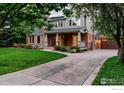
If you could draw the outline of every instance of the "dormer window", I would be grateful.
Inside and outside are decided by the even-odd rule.
[[[60,21],[59,23],[59,27],[63,27],[63,21]]]
[[[63,27],[63,21],[61,21],[61,27]]]
[[[63,21],[56,21],[54,24],[55,27],[63,27],[64,25]]]
[[[61,21],[59,21],[59,27],[61,27]]]

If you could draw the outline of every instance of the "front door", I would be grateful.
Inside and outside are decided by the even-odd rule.
[[[77,46],[77,34],[73,34],[73,35],[72,41],[73,39],[72,43],[73,41],[73,46]]]
[[[62,42],[64,42],[64,46],[72,46],[72,34],[65,34],[63,35],[64,39],[63,37],[64,41]]]

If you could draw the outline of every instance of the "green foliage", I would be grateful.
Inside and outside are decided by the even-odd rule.
[[[6,46],[7,47],[11,45],[13,45],[13,40],[14,38],[11,31],[10,30],[6,31],[8,30],[2,30],[4,31],[0,31],[0,47],[5,47]]]
[[[23,48],[32,49],[32,45],[28,44],[21,44],[20,47]]]
[[[39,45],[33,45],[32,48],[35,49],[39,49]]]
[[[25,44],[20,44],[21,49],[22,48],[31,49],[40,49],[38,45]]]
[[[26,48],[26,44],[20,44],[21,49],[22,48]]]
[[[121,10],[122,12],[124,8],[121,6],[124,6],[124,4],[109,4],[103,3],[105,4],[100,3],[92,4],[88,3],[90,4],[72,4],[73,11],[74,11],[77,16],[81,16],[79,15],[83,13],[85,15],[89,16],[92,22],[92,28],[100,34],[103,34],[104,35],[113,37],[113,35],[117,35],[117,31],[118,25],[121,29],[122,24],[122,20],[124,16],[123,17],[123,12],[121,15]]]
[[[55,46],[54,49],[58,51],[59,50],[61,49],[61,46]]]
[[[73,53],[75,53],[80,52],[80,48],[77,46],[71,46],[70,48],[69,46],[68,52]]]
[[[79,52],[80,50],[81,49],[77,46],[71,46],[70,49],[74,51],[71,52],[76,51],[74,52]]]
[[[8,26],[7,30],[6,31],[10,32],[11,35],[8,36],[14,39],[7,38],[4,38],[2,39],[3,41],[1,41],[4,46],[9,46],[13,45],[13,43],[23,43],[21,42],[25,43],[25,38],[26,34],[30,34],[33,30],[34,32],[34,27],[40,27],[38,28],[47,27],[45,28],[49,29],[53,26],[48,22],[48,16],[49,16],[51,11],[53,10],[60,11],[58,10],[63,10],[66,14],[68,9],[64,8],[69,4],[53,4],[55,3],[51,4],[41,4],[35,3],[37,4],[0,4],[0,31],[3,30]],[[4,43],[4,39],[6,40],[6,43]],[[12,44],[9,44],[10,41]],[[65,9],[66,9],[66,11],[64,11]],[[69,16],[69,11],[68,14]],[[9,41],[7,40],[9,39]]]
[[[80,50],[80,48],[76,46],[72,46],[68,48],[64,46],[55,46],[54,49],[58,51],[68,52],[73,53],[79,52]]]
[[[27,49],[32,49],[32,45],[28,44],[26,46]]]
[[[67,48],[63,46],[55,46],[55,48],[54,46],[55,50],[60,51],[67,52]]]
[[[67,48],[63,46],[60,48],[60,51],[65,52],[67,52]]]

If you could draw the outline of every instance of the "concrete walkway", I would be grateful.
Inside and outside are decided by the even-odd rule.
[[[91,50],[93,51],[89,51],[81,53],[69,54],[71,53],[65,53],[69,56],[52,62],[37,66],[24,70],[13,73],[8,74],[6,75],[0,76],[0,85],[83,85],[83,84],[95,69],[103,60],[111,56],[117,55],[116,54],[117,50]]]

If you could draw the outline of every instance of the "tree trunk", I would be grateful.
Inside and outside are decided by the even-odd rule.
[[[124,63],[124,30],[122,33],[121,46],[118,57],[118,61],[122,63]]]
[[[119,57],[121,50],[121,44],[122,46],[121,41],[121,28],[119,24],[117,22],[116,34],[113,34],[113,36],[116,42],[118,50],[117,54]]]
[[[118,61],[122,63],[124,63],[124,43],[123,46],[121,48],[120,53],[119,51]],[[123,42],[124,42],[124,41],[123,40]]]
[[[121,45],[120,38],[116,38],[118,37],[116,35],[114,38],[116,42],[118,50],[117,55],[119,56],[120,51],[121,49]]]

